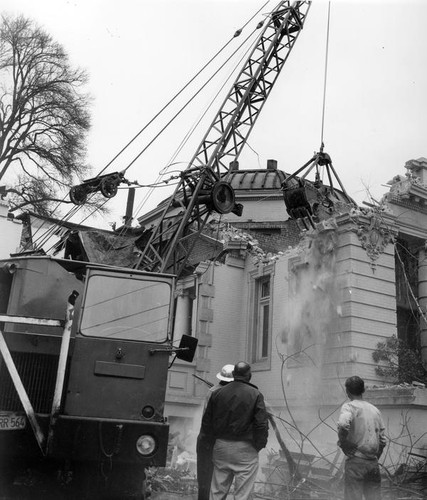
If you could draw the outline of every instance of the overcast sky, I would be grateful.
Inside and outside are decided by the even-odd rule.
[[[96,176],[116,154],[241,27],[265,4],[265,0],[68,0],[2,0],[2,13],[23,14],[44,27],[69,53],[73,65],[85,68],[90,76],[89,92],[93,95],[92,128],[88,143],[88,158]],[[405,173],[404,165],[407,160],[427,155],[427,1],[361,1],[331,0],[331,7],[324,135],[325,147],[346,190],[359,203],[368,199],[367,188],[376,199],[386,190],[383,185],[395,175]],[[328,2],[315,0],[308,15],[305,26],[258,120],[240,159],[240,168],[264,168],[269,157],[278,160],[281,169],[291,173],[304,164],[320,146]],[[126,177],[142,184],[152,183],[173,157],[177,148],[226,77],[227,69],[217,83],[207,89],[170,132],[163,136],[127,170]],[[141,135],[122,162],[113,164],[108,171],[122,170],[146,146],[166,122],[202,84],[202,78],[171,109],[170,113]],[[187,146],[174,161],[181,162],[172,168],[185,168],[207,130],[208,124],[220,105],[219,101],[212,106],[210,119],[197,128]],[[143,206],[148,189],[137,189],[136,216],[154,207],[169,191],[158,188]],[[106,221],[96,221],[101,227],[111,221],[119,222],[125,210],[126,190],[111,201],[113,213]],[[272,0],[233,42],[235,48],[252,29],[278,2]]]

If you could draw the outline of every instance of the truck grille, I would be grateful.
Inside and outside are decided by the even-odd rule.
[[[11,354],[22,381],[35,412],[40,413],[50,413],[56,381],[56,376],[58,360],[58,356],[48,354],[16,352],[12,352]],[[0,358],[0,410],[7,411],[22,411],[22,406],[5,363]]]

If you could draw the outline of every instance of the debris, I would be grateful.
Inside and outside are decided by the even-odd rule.
[[[152,492],[152,498],[158,498],[153,494],[156,492],[167,492],[168,494],[191,495],[197,493],[197,482],[195,474],[186,471],[168,467],[151,467],[146,470],[146,478],[147,488],[149,492]],[[169,495],[167,498],[171,498]]]

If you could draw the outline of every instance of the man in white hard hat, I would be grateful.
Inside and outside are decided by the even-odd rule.
[[[209,500],[210,488],[213,470],[212,455],[214,441],[200,431],[197,441],[197,469],[198,491],[198,500]],[[219,382],[210,388],[207,394],[204,405],[203,412],[204,412],[212,394],[234,380],[233,373],[234,365],[228,364],[223,366],[221,370],[215,375]]]

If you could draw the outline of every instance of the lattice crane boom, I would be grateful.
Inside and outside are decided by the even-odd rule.
[[[295,2],[281,1],[269,15],[253,48],[207,132],[191,162],[191,166],[212,167],[220,178],[228,171],[230,161],[237,160],[258,117],[303,27],[311,2],[301,1]]]
[[[262,25],[262,30],[252,50],[198,148],[188,167],[182,174],[174,193],[165,205],[157,226],[150,229],[143,239],[141,253],[136,267],[149,271],[172,272],[179,275],[183,270],[197,238],[212,212],[241,214],[242,207],[234,203],[234,191],[226,182],[231,161],[237,160],[260,113],[302,29],[311,4],[308,0],[292,2],[286,0],[280,2],[268,16]],[[182,211],[177,214],[171,217],[172,208],[182,206]]]
[[[145,231],[139,242],[141,252],[135,267],[143,270],[157,272],[170,272],[179,275],[183,270],[198,236],[213,211],[223,214],[232,212],[241,216],[242,206],[235,203],[234,192],[227,180],[231,162],[237,160],[276,81],[303,27],[311,2],[283,0],[269,13],[264,22],[258,25],[261,31],[248,57],[188,166],[182,173],[173,195],[165,203],[156,226]],[[88,194],[100,191],[108,198],[116,195],[119,184],[128,182],[124,177],[124,172],[115,172],[84,181],[81,185],[73,186],[70,191],[70,199],[77,205],[85,204]]]

